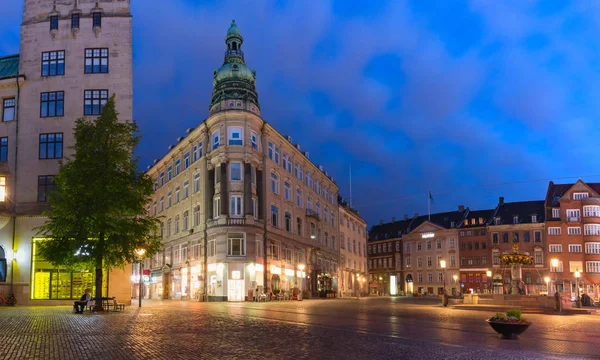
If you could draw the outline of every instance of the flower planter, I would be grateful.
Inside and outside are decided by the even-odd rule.
[[[506,339],[517,340],[518,336],[527,330],[531,323],[523,322],[520,323],[512,322],[494,321],[486,320],[491,327],[499,334],[501,339]]]

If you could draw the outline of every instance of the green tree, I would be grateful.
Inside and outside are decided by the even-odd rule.
[[[40,256],[56,266],[77,267],[95,269],[96,277],[96,308],[101,309],[103,269],[108,270],[115,267],[123,268],[127,264],[135,261],[135,249],[144,248],[148,257],[160,250],[160,240],[156,235],[158,219],[148,215],[144,208],[150,201],[153,190],[153,181],[148,175],[140,171],[138,165],[139,159],[132,155],[139,142],[138,128],[135,122],[119,122],[113,95],[104,107],[101,116],[93,120],[84,118],[77,120],[74,129],[75,144],[73,157],[60,164],[60,170],[54,178],[55,188],[49,195],[50,209],[44,212],[48,219],[45,224],[38,228],[38,234],[45,236],[48,240],[40,242],[38,247]]]

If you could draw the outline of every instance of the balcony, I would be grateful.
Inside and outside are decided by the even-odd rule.
[[[572,223],[579,223],[581,220],[581,218],[579,217],[567,217],[567,222]]]
[[[311,217],[315,219],[320,221],[320,217],[315,210],[310,209],[306,209],[306,215],[307,217]]]
[[[221,217],[217,219],[210,219],[206,221],[207,228],[219,227],[224,226],[251,226],[262,227],[264,223],[262,220],[255,219],[251,217],[247,218],[237,218],[225,217]]]

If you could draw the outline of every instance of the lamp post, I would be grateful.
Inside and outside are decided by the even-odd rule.
[[[454,285],[456,289],[456,292],[458,292],[457,283],[458,275],[455,274],[453,275]],[[453,295],[454,297],[454,294]]]
[[[487,270],[486,273],[487,276],[488,290],[491,294],[492,293],[491,282],[490,280],[492,275],[492,271],[491,270]]]
[[[302,300],[302,295],[304,284],[303,285],[304,280],[303,276],[303,272],[305,268],[305,266],[304,264],[300,264],[299,263],[298,268],[300,272],[300,289],[298,299],[301,300]]]
[[[441,267],[443,271],[442,273],[443,281],[443,285],[442,302],[443,306],[447,306],[448,302],[447,303],[447,298],[445,286],[445,282],[446,276],[445,272],[446,268],[446,261],[444,260],[440,260],[440,267]]]
[[[547,293],[548,297],[550,295],[549,290],[549,285],[550,277],[548,276],[547,275],[544,279],[546,283],[547,287]]]
[[[576,305],[577,308],[581,308],[581,302],[579,290],[579,279],[581,275],[580,271],[577,269],[574,274],[576,279],[576,288],[577,292]]]
[[[559,263],[558,259],[555,258],[551,260],[551,266],[555,275],[554,284],[555,292],[557,292],[558,291],[557,286],[557,271]]]
[[[138,256],[139,264],[139,307],[141,308],[142,304],[143,288],[142,263],[142,258],[146,251],[145,249],[136,249],[135,252]]]

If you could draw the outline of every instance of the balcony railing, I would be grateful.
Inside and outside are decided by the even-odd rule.
[[[210,228],[220,226],[241,226],[252,225],[260,227],[264,224],[261,220],[255,219],[253,223],[251,222],[247,222],[246,218],[234,218],[228,217],[224,219],[211,219],[207,220],[207,228]]]
[[[320,217],[316,211],[311,209],[306,209],[306,216],[308,217],[312,217],[316,219],[316,220],[320,220]]]
[[[567,221],[570,222],[580,222],[581,218],[579,217],[567,217]]]

